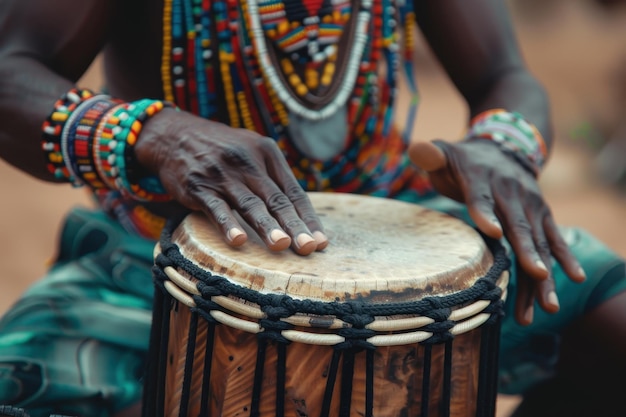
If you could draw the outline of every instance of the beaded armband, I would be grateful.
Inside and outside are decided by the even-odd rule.
[[[122,194],[138,200],[158,202],[167,201],[171,199],[157,177],[141,170],[135,160],[134,146],[143,126],[147,119],[170,105],[162,101],[145,99],[130,103],[126,103],[116,107],[104,119],[103,124],[100,128],[102,132],[97,143],[98,160],[102,161],[100,168],[105,181],[114,188],[120,190]]]
[[[105,95],[95,95],[89,90],[72,89],[56,102],[53,111],[43,124],[43,137],[42,146],[45,155],[48,169],[56,178],[70,182],[75,186],[87,185],[94,190],[107,189],[117,189],[125,196],[142,201],[166,201],[171,198],[163,188],[158,178],[142,170],[136,162],[134,146],[146,120],[164,108],[170,105],[158,100],[145,99],[130,103],[125,103]]]
[[[513,157],[537,177],[540,173],[547,159],[547,147],[541,134],[535,126],[524,119],[522,115],[516,112],[511,112],[501,109],[496,109],[483,112],[473,118],[465,138],[467,139],[478,138],[491,140],[500,145],[502,149]]]
[[[48,171],[54,175],[58,180],[65,180],[77,184],[77,179],[73,177],[65,161],[62,149],[62,137],[63,131],[70,117],[79,105],[93,96],[93,92],[89,90],[72,89],[55,102],[53,110],[44,122],[42,126],[43,137],[42,138],[42,148],[45,155]]]

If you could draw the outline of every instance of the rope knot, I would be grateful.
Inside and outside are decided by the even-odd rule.
[[[359,329],[363,329],[366,325],[374,321],[374,317],[364,314],[349,314],[342,317],[343,321],[347,322],[353,326],[353,328]]]
[[[203,298],[208,299],[211,297],[223,295],[222,291],[217,287],[208,284],[204,282],[200,281],[196,285]]]

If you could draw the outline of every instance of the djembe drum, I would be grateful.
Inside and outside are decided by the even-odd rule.
[[[330,242],[327,250],[302,257],[290,251],[270,252],[250,229],[250,242],[238,248],[230,247],[202,214],[193,214],[166,229],[156,250],[154,273],[157,285],[148,371],[144,400],[144,417],[246,416],[277,417],[375,416],[380,417],[421,416],[487,416],[494,415],[497,371],[499,323],[508,280],[508,261],[500,244],[485,240],[475,230],[455,218],[411,204],[384,199],[344,194],[310,193],[311,200],[323,222]]]

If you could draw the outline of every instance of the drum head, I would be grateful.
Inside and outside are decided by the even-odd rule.
[[[478,278],[483,277],[494,261],[480,234],[458,219],[417,205],[388,199],[338,193],[309,193],[310,198],[323,224],[330,243],[324,251],[302,257],[289,250],[278,252],[270,251],[252,230],[246,225],[249,240],[245,245],[235,248],[228,245],[217,230],[202,213],[193,213],[183,220],[172,236],[172,241],[178,245],[183,256],[203,269],[224,277],[241,286],[263,293],[287,294],[294,298],[328,301],[360,300],[374,303],[412,301],[431,295],[446,295],[471,287]]]

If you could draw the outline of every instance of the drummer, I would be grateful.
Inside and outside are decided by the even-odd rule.
[[[248,237],[233,213],[238,212],[272,250],[292,250],[304,256],[327,247],[328,240],[304,190],[359,193],[411,201],[463,216],[490,237],[505,237],[515,254],[517,267],[502,342],[501,390],[526,394],[518,415],[624,415],[626,328],[626,282],[623,260],[581,229],[558,229],[537,183],[553,145],[548,101],[544,89],[523,64],[504,2],[486,0],[369,1],[230,1],[168,0],[149,2],[5,0],[0,17],[0,156],[11,164],[42,180],[85,186],[99,202],[99,210],[75,210],[67,215],[59,244],[59,256],[46,277],[30,288],[0,322],[0,402],[26,407],[33,417],[58,413],[85,416],[138,415],[149,329],[152,291],[150,269],[152,248],[167,217],[182,210],[202,210],[219,228],[229,244],[244,245]],[[418,26],[470,109],[467,135],[456,142],[417,143],[406,152],[411,132],[397,130],[391,122],[400,60],[411,61],[414,27]],[[107,96],[88,91],[75,84],[100,51],[105,54]]]

